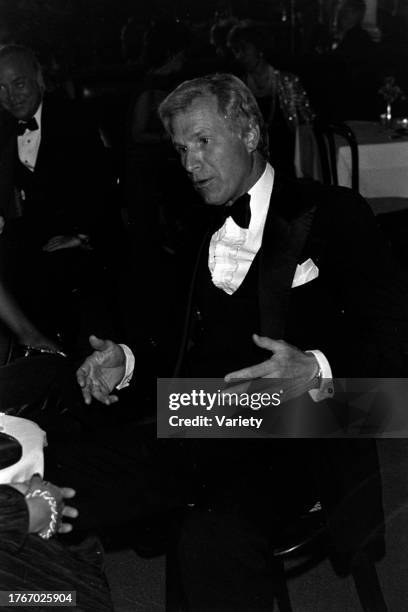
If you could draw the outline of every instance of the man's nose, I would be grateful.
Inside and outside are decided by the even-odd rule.
[[[184,167],[188,173],[192,173],[196,171],[200,168],[201,164],[201,161],[199,153],[194,151],[187,151],[185,154],[184,163]]]
[[[7,98],[6,98],[8,103],[13,105],[14,104],[19,101],[19,97],[20,95],[18,91],[12,88],[10,88],[7,93]]]

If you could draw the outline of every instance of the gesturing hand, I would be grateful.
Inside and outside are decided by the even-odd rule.
[[[84,362],[77,371],[77,380],[82,390],[82,393],[86,404],[90,404],[93,397],[107,406],[119,400],[116,395],[111,395],[112,390],[118,385],[123,378],[125,373],[126,359],[123,349],[117,344],[109,340],[102,340],[93,335],[89,339],[91,346],[94,351]]]
[[[249,381],[233,386],[236,393],[247,391],[251,380],[262,378],[280,379],[279,386],[285,386],[285,399],[296,397],[310,389],[313,379],[318,375],[319,365],[315,356],[311,353],[306,353],[282,340],[276,340],[254,334],[253,339],[257,346],[272,351],[272,356],[267,360],[255,365],[227,374],[224,379],[227,382],[232,382],[238,379]]]

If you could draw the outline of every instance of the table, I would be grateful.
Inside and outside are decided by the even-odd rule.
[[[385,128],[376,122],[358,121],[349,121],[348,124],[356,135],[359,155],[359,169],[360,193],[366,198],[408,198],[408,135],[401,135],[390,129]],[[337,165],[339,184],[343,186],[351,186],[351,157],[350,148],[339,141]]]
[[[375,213],[388,212],[408,208],[408,133],[401,135],[394,130],[383,127],[379,122],[361,121],[346,121],[356,135],[359,157],[359,190],[362,196],[368,200]],[[322,180],[317,148],[310,126],[299,130],[296,138],[295,155],[295,164],[298,177],[311,176],[318,180]],[[336,137],[337,149],[337,169],[339,186],[351,187],[351,152],[349,147],[341,137]]]
[[[0,430],[15,437],[19,441],[22,446],[23,453],[21,459],[15,464],[0,470],[0,484],[6,484],[18,482],[23,482],[29,480],[34,473],[38,473],[42,476],[44,469],[44,461],[43,448],[46,443],[46,436],[44,431],[36,424],[30,420],[5,414],[0,412]]]

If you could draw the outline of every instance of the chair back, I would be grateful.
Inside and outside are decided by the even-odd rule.
[[[307,571],[322,560],[328,553],[330,549],[330,538],[324,512],[320,509],[309,512],[300,516],[282,530],[272,549],[271,567],[274,573],[273,580],[273,586],[279,612],[293,612],[287,581],[288,578],[297,576]],[[387,607],[376,571],[375,562],[365,550],[361,549],[356,552],[350,566],[350,572],[353,578],[357,594],[362,610],[369,612],[387,612]],[[297,557],[301,560],[286,570],[284,563],[288,559]]]
[[[323,183],[331,185],[338,185],[337,161],[336,148],[336,136],[346,141],[350,148],[351,156],[351,188],[357,191],[359,190],[359,164],[357,140],[353,131],[348,125],[343,122],[333,121],[327,121],[317,118],[314,123],[314,133],[319,152],[321,166]]]

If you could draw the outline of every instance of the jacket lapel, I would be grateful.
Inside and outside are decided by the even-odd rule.
[[[301,208],[304,198],[300,199],[296,188],[292,191],[277,183],[274,186],[264,232],[259,264],[259,301],[261,334],[277,339],[284,337],[286,315],[289,303],[291,288],[296,269],[307,239],[313,219],[315,208],[311,207]]]

